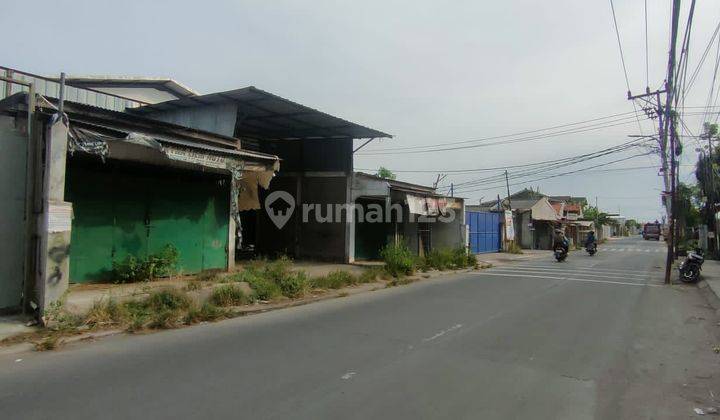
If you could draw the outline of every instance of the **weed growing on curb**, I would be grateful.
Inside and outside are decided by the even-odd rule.
[[[222,307],[244,305],[252,302],[252,299],[245,294],[240,287],[234,284],[224,284],[215,288],[210,298],[210,302],[215,305]]]

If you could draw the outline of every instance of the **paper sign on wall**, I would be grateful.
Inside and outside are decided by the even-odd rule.
[[[67,232],[71,230],[72,220],[72,203],[50,203],[47,212],[48,217],[47,224],[47,229],[49,233],[63,232]]]
[[[505,210],[504,214],[505,224],[505,232],[506,240],[510,241],[515,239],[514,224],[513,222],[512,211],[508,210]]]

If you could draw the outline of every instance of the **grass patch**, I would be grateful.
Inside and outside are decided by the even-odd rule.
[[[477,268],[478,264],[475,255],[467,252],[466,248],[462,247],[457,248],[442,248],[433,250],[427,254],[422,263],[422,271],[428,271],[430,268],[442,271],[446,270],[468,268]]]
[[[358,284],[358,278],[351,273],[341,270],[335,270],[325,276],[317,277],[311,280],[311,285],[313,288],[328,289],[339,289],[351,285]]]
[[[513,241],[510,244],[508,247],[507,252],[511,254],[523,254],[523,250],[522,249],[517,243]]]
[[[274,281],[266,277],[262,271],[258,271],[247,269],[243,271],[230,276],[233,281],[242,282],[246,282],[251,287],[256,298],[265,301],[269,301],[282,296],[282,290]]]
[[[149,322],[148,327],[156,329],[165,329],[177,327],[180,318],[183,312],[189,309],[191,305],[191,301],[187,294],[179,290],[173,289],[164,289],[155,292],[150,295],[145,302],[149,311]]]
[[[362,284],[375,282],[379,280],[389,280],[391,277],[389,273],[382,267],[371,267],[364,270],[358,277],[358,282]]]
[[[283,295],[290,298],[298,298],[303,296],[309,288],[310,282],[304,270],[299,272],[291,273],[283,277],[276,281],[281,290]]]
[[[114,280],[118,283],[124,283],[144,281],[149,281],[159,277],[164,277],[169,276],[175,273],[178,260],[179,260],[179,252],[175,246],[171,244],[167,244],[161,251],[150,255],[146,258],[140,258],[130,255],[120,262],[113,262],[112,267],[112,272]]]
[[[190,308],[185,316],[184,321],[188,325],[200,322],[209,322],[224,318],[229,314],[224,310],[209,302],[205,302],[202,306],[198,307],[194,306]]]
[[[35,343],[35,347],[36,351],[47,351],[56,349],[60,344],[60,334],[54,333],[45,337],[39,341]]]
[[[198,278],[194,278],[196,279],[192,279],[187,282],[184,288],[185,291],[195,291],[200,290],[202,289],[204,285],[203,281]]]
[[[386,284],[387,288],[405,285],[410,284],[416,281],[417,281],[417,279],[410,277],[402,277],[398,278],[394,278]]]
[[[214,282],[218,281],[223,271],[219,269],[211,269],[209,270],[205,270],[197,274],[195,279],[202,282]]]
[[[121,324],[127,317],[127,312],[124,306],[117,303],[116,299],[110,298],[106,300],[104,299],[94,302],[92,307],[86,314],[83,321],[84,324],[91,328],[95,328]]]
[[[210,302],[215,305],[222,307],[233,306],[238,306],[251,303],[252,299],[244,293],[240,287],[234,284],[224,284],[215,288],[210,298]]]
[[[280,296],[281,295],[291,298],[301,297],[306,293],[310,286],[310,282],[306,274],[300,270],[296,272],[292,270],[292,260],[284,256],[274,260],[270,261],[263,259],[250,261],[246,266],[245,270],[232,276],[235,281],[246,281],[256,293],[260,299],[269,300]],[[262,294],[265,298],[260,297]]]
[[[414,254],[411,251],[403,242],[399,244],[390,244],[383,247],[380,253],[385,263],[385,268],[389,274],[395,277],[399,277],[413,274],[416,267]]]

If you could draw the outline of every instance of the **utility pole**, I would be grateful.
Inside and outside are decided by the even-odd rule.
[[[442,174],[438,173],[435,181],[433,184],[433,188],[436,189],[440,181],[441,181],[447,177],[447,174]]]
[[[510,210],[511,212],[512,210],[512,206],[510,196],[509,183],[508,176],[508,172],[509,171],[505,170],[505,175],[507,192],[508,202],[508,206]]]
[[[680,6],[680,0],[673,0],[673,6],[671,22],[671,29],[670,48],[668,61],[666,89],[665,124],[666,129],[664,133],[664,137],[668,135],[667,131],[670,130],[670,150],[671,202],[668,232],[667,254],[665,272],[665,284],[671,284],[671,269],[674,261],[676,209],[676,180],[675,176],[676,166],[676,139],[675,120],[671,108],[673,99],[674,79],[674,75],[676,63],[676,44],[678,29]]]
[[[677,138],[675,128],[675,123],[672,110],[672,105],[674,93],[674,75],[676,63],[676,43],[677,39],[680,9],[680,0],[673,0],[671,23],[670,49],[668,58],[667,77],[665,84],[665,89],[652,92],[647,88],[645,94],[634,96],[628,91],[628,100],[642,99],[654,96],[657,107],[655,111],[658,118],[658,140],[660,151],[664,186],[663,199],[665,204],[668,223],[667,254],[665,272],[665,283],[670,285],[671,270],[675,257],[675,242],[676,210],[677,206],[676,199],[677,172],[676,153]],[[662,106],[661,93],[666,93],[665,106]]]

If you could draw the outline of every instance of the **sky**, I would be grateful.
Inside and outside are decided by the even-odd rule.
[[[431,185],[439,172],[461,169],[494,168],[556,159],[591,152],[632,140],[626,136],[653,133],[654,121],[623,120],[621,125],[525,142],[429,153],[377,154],[384,149],[423,146],[480,139],[540,129],[633,111],[627,92],[609,1],[557,0],[549,3],[532,0],[483,1],[250,1],[36,1],[4,4],[0,24],[5,33],[19,34],[3,45],[0,64],[39,74],[90,74],[170,77],[203,94],[252,85],[340,117],[392,134],[394,138],[374,141],[356,154],[355,167],[370,172],[381,166],[397,171],[399,180]],[[589,171],[531,182],[534,178],[511,180],[511,191],[530,186],[548,194],[584,196],[604,210],[646,222],[660,217],[661,178],[657,174],[658,157],[642,156]],[[648,70],[646,74],[644,1],[614,0],[630,87],[636,93],[660,87],[666,74],[671,1],[648,0]],[[720,4],[712,1],[697,1],[691,40],[689,68],[694,70],[720,18]],[[716,58],[714,45],[691,91],[686,95],[685,106],[706,106]],[[482,182],[474,186],[454,189],[469,204],[506,195],[504,185]],[[682,160],[680,180],[692,181],[696,142],[688,138]],[[444,193],[453,185],[502,173],[497,171],[448,175],[440,184]],[[596,165],[639,153],[631,151],[567,167],[567,171]],[[696,135],[702,124],[702,116],[689,111],[684,120]],[[681,22],[681,36],[685,26],[689,0],[685,0]]]

